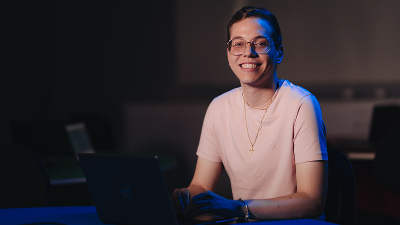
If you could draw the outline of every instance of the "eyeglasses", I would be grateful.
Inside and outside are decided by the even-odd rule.
[[[258,37],[251,40],[253,41],[248,42],[241,38],[234,38],[228,41],[227,46],[228,44],[228,47],[229,53],[235,56],[239,56],[243,54],[247,46],[247,43],[250,43],[251,48],[258,54],[267,54],[270,49],[270,46],[274,43],[267,38],[265,37]]]

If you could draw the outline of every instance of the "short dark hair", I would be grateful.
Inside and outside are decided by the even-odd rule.
[[[273,31],[272,37],[274,42],[275,48],[278,49],[282,44],[282,37],[279,25],[276,17],[266,9],[259,7],[249,6],[245,6],[234,14],[228,25],[227,29],[227,33],[228,41],[230,40],[230,30],[233,25],[234,24],[243,20],[247,18],[260,18],[266,20],[269,24],[272,27]]]

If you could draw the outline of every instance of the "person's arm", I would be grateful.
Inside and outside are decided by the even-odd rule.
[[[284,219],[307,218],[314,218],[320,216],[324,209],[327,190],[327,163],[324,161],[315,161],[296,164],[297,192],[293,194],[285,196],[269,199],[258,199],[244,200],[248,206],[251,219],[264,220]],[[247,212],[246,208],[242,202],[235,200],[229,200],[210,192],[205,192],[193,197],[184,214],[185,215],[192,218],[204,213],[214,213],[228,218],[235,217],[244,217]]]
[[[217,184],[221,174],[222,170],[222,163],[220,162],[215,162],[209,161],[200,157],[198,157],[195,173],[191,183],[188,188],[193,196],[194,196],[200,193],[208,190],[213,191],[215,190]]]
[[[307,218],[312,218],[319,217],[323,212],[325,205],[327,190],[328,170],[326,161],[315,161],[313,162],[308,162],[296,164],[297,192],[293,194],[289,195],[266,200],[244,200],[248,205],[250,213],[250,218],[261,220],[282,219]],[[242,209],[245,214],[246,210],[244,207]]]
[[[215,162],[209,161],[200,157],[198,157],[194,176],[190,184],[187,188],[176,189],[171,197],[174,205],[177,210],[182,213],[185,211],[186,207],[191,199],[191,196],[194,196],[206,191],[214,191],[218,182],[223,167],[221,162]]]

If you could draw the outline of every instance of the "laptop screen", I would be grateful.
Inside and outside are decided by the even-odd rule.
[[[76,156],[78,159],[78,153],[95,153],[95,151],[89,137],[86,127],[84,123],[75,123],[77,124],[72,124],[68,125],[65,127],[73,149]]]

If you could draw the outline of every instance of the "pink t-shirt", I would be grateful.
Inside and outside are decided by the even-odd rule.
[[[325,130],[318,101],[310,92],[285,80],[280,80],[280,89],[275,100],[270,106],[264,118],[252,155],[250,156],[250,151],[251,146],[247,132],[244,111],[244,104],[241,87],[234,89],[214,99],[209,106],[204,121],[200,141],[197,152],[198,156],[207,160],[215,162],[222,162],[230,178],[233,196],[234,199],[265,199],[287,195],[295,193],[297,188],[296,179],[296,169],[295,164],[319,160],[328,160],[326,147]],[[265,111],[254,109],[246,105],[248,131],[253,143],[262,118]]]

